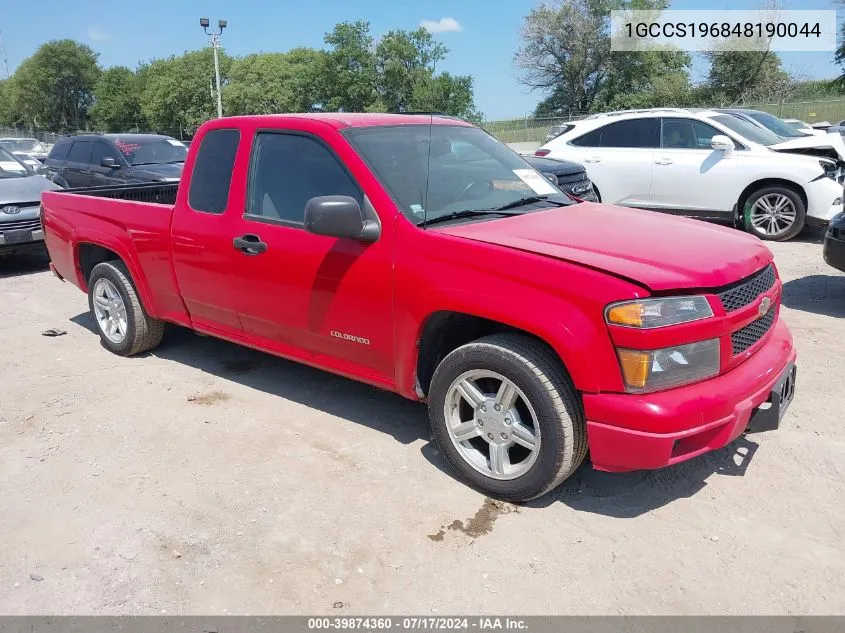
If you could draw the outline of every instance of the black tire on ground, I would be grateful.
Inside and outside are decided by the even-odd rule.
[[[151,350],[160,344],[164,333],[164,322],[149,316],[141,304],[139,297],[124,263],[118,260],[114,260],[97,264],[92,270],[88,283],[89,308],[96,324],[103,346],[117,355],[130,356]],[[96,281],[101,278],[105,278],[112,282],[123,300],[126,310],[127,332],[122,342],[116,343],[106,336],[96,318],[94,307],[94,289]]]
[[[432,432],[439,449],[462,481],[491,497],[509,501],[525,501],[541,496],[559,485],[579,467],[587,452],[587,436],[582,401],[559,359],[551,348],[527,336],[509,333],[486,336],[456,349],[445,357],[435,371],[429,392],[429,415]],[[515,479],[501,480],[484,475],[466,462],[452,442],[447,427],[445,408],[449,388],[460,375],[474,369],[483,369],[495,372],[509,379],[523,392],[536,412],[541,438],[538,457],[527,472]]]
[[[773,241],[786,241],[796,236],[803,230],[806,219],[806,207],[797,191],[789,187],[781,185],[773,185],[764,187],[751,193],[743,205],[742,214],[743,221],[746,231],[756,236],[762,240]],[[763,196],[783,195],[789,198],[794,206],[796,212],[795,219],[789,228],[775,234],[770,235],[756,228],[751,221],[751,210],[756,202]]]

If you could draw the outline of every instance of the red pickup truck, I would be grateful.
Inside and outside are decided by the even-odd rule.
[[[125,356],[151,350],[161,342],[166,322],[328,370],[429,404],[431,430],[443,455],[464,481],[490,495],[509,500],[528,500],[551,490],[575,471],[590,451],[593,468],[616,471],[664,467],[725,445],[742,433],[776,428],[795,391],[795,354],[790,333],[779,315],[781,286],[770,250],[754,237],[724,227],[569,198],[512,151],[475,126],[444,116],[340,113],[222,118],[203,124],[190,148],[181,183],[51,192],[43,194],[43,222],[54,274],[86,291],[105,348]]]

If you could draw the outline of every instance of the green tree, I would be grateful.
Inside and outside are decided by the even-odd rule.
[[[424,29],[413,31],[393,30],[382,37],[375,50],[376,88],[380,102],[384,109],[391,112],[399,112],[420,109],[415,105],[414,93],[418,85],[429,82],[434,73],[436,64],[444,59],[449,50],[442,44],[435,41],[429,32]]]
[[[85,126],[89,107],[93,99],[93,91],[100,74],[96,54],[89,46],[70,40],[57,40],[41,45],[33,55],[23,61],[11,79],[11,106],[21,121],[27,125],[55,130],[80,129]]]
[[[146,122],[141,111],[140,98],[140,79],[132,70],[123,66],[114,66],[103,71],[94,89],[94,101],[90,112],[92,125],[102,131],[115,132],[128,131],[134,129],[145,129]]]
[[[646,51],[642,52],[614,52],[611,56],[606,77],[592,109],[621,109],[666,106],[680,107],[689,105],[691,86],[689,78],[691,58],[688,53],[676,51]]]
[[[325,41],[329,48],[324,57],[321,67],[323,102],[324,109],[331,111],[344,111],[351,112],[368,110],[376,100],[376,79],[375,56],[373,52],[373,40],[369,33],[369,23],[364,21],[338,23],[331,32],[326,34]]]
[[[182,55],[153,61],[138,72],[144,85],[140,98],[141,111],[152,129],[176,135],[180,133],[191,134],[206,120],[216,117],[216,97],[213,92],[214,78],[214,66],[212,50],[207,48],[196,51],[187,52]],[[225,86],[232,60],[223,50],[218,51],[222,84]]]
[[[749,101],[779,101],[789,93],[793,83],[789,74],[782,69],[780,58],[773,52],[767,51],[737,51],[713,52],[706,54],[711,65],[707,81],[713,99],[723,105],[732,105]]]
[[[226,87],[223,92],[224,104],[227,114],[256,114],[294,112],[306,112],[314,110],[321,100],[319,74],[324,52],[306,48],[297,48],[285,53],[263,53],[250,55],[232,62]]]
[[[0,126],[16,126],[19,122],[18,117],[15,112],[12,101],[12,91],[14,87],[10,80],[0,80]]]

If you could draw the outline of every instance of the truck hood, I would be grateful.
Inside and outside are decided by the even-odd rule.
[[[772,252],[757,238],[733,229],[653,212],[595,203],[583,202],[569,207],[550,209],[513,217],[448,226],[431,230],[458,237],[512,248],[579,264],[628,279],[653,291],[716,288],[733,283],[759,270],[772,260]]]
[[[39,174],[24,177],[0,178],[0,208],[9,204],[26,203],[33,203],[40,204],[42,191],[62,189]]]
[[[839,134],[826,133],[822,135],[810,136],[797,138],[777,144],[769,146],[773,151],[779,152],[821,157],[839,161],[845,161],[845,143]]]

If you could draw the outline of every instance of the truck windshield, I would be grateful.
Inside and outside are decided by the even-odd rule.
[[[29,173],[24,165],[11,153],[0,147],[0,179],[26,177]]]
[[[494,214],[472,213],[507,208],[510,213],[537,210],[539,206],[561,206],[575,203],[516,153],[483,131],[474,127],[436,124],[432,125],[405,125],[347,129],[343,133],[383,184],[406,217],[417,224],[448,216],[484,219],[500,217]]]
[[[131,165],[149,165],[154,164],[181,163],[185,161],[187,153],[186,145],[175,139],[159,137],[144,138],[140,137],[128,137],[126,138],[115,138],[114,141],[118,149]]]

